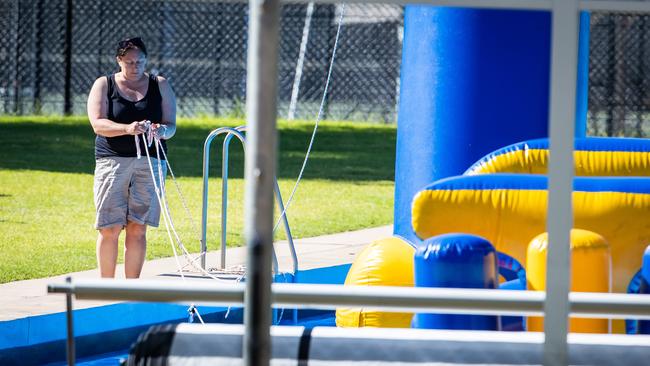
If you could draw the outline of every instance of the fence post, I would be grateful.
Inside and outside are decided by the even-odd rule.
[[[72,86],[71,82],[72,56],[72,16],[73,4],[72,0],[66,0],[66,20],[65,29],[64,52],[64,63],[65,67],[64,82],[64,115],[72,115]]]
[[[14,87],[14,103],[13,107],[15,115],[19,114],[19,110],[20,100],[19,96],[21,91],[20,58],[21,52],[20,41],[21,19],[20,5],[20,1],[16,0],[15,3],[16,10],[15,15],[16,26],[15,31],[15,35],[14,39],[15,45],[14,66],[15,70]]]
[[[636,113],[636,137],[645,137],[645,134],[643,130],[643,113],[646,108],[644,105],[644,100],[647,100],[648,92],[646,88],[640,88],[641,95],[637,94]],[[637,60],[639,67],[639,74],[638,76],[639,80],[648,80],[646,74],[644,64],[646,56],[646,47],[644,46],[639,47],[639,57]],[[647,14],[643,14],[639,19],[640,24],[639,27],[639,34],[643,35],[648,34],[648,29],[646,20],[647,18]]]
[[[225,19],[229,19],[223,10],[223,7],[230,6],[234,6],[228,3],[219,3],[212,4],[215,6],[214,15],[215,23],[219,24],[219,26],[215,27],[213,31],[213,44],[211,48],[213,53],[211,58],[213,63],[211,83],[212,83],[212,87],[210,88],[212,99],[212,109],[213,115],[218,116],[220,112],[219,107],[219,102],[221,78],[221,64],[223,57],[223,40],[221,23],[220,22]]]
[[[106,72],[103,68],[103,58],[104,50],[103,52],[104,42],[104,37],[103,31],[105,11],[104,6],[104,0],[98,0],[97,13],[98,28],[97,47],[97,76],[102,75]]]
[[[34,84],[33,107],[33,113],[38,115],[42,113],[41,87],[42,85],[41,78],[42,80],[42,60],[43,54],[42,50],[43,44],[43,0],[39,0],[34,3],[34,11],[36,19],[34,23],[35,45],[35,52],[34,63],[35,67]]]
[[[327,19],[327,34],[328,38],[327,55],[332,55],[333,50],[336,39],[336,33],[337,29],[334,25],[336,16],[336,5],[327,5],[327,11],[326,15]],[[328,118],[329,110],[329,105],[330,97],[331,93],[328,92],[325,96],[324,102],[323,103],[321,120],[324,120]],[[329,70],[329,57],[325,57],[322,59],[326,60],[324,66],[325,77],[327,77]],[[326,85],[326,81],[324,81],[324,86]]]

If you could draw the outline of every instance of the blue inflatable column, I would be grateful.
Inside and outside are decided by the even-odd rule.
[[[430,238],[420,244],[416,250],[414,267],[416,287],[474,288],[482,288],[495,289],[498,285],[497,254],[492,244],[483,238],[477,236],[465,234],[447,234]],[[498,316],[469,315],[428,314],[416,314],[413,321],[413,328],[446,329],[498,330],[499,326]]]
[[[412,5],[405,8],[400,98],[397,140],[395,184],[395,233],[416,243],[417,239],[411,229],[411,202],[416,192],[435,180],[463,173],[468,167],[485,154],[509,144],[528,139],[547,137],[550,58],[550,36],[551,20],[549,12],[449,8]]]

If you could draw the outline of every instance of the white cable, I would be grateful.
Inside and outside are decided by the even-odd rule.
[[[183,194],[177,181],[165,152],[162,148],[161,151],[165,160],[171,176],[176,188],[182,203],[190,222],[192,229],[199,238],[198,230],[188,207],[187,202]]]
[[[182,251],[187,263],[205,275],[217,281],[223,282],[225,281],[211,274],[196,264],[196,258],[192,258],[189,252],[183,244],[176,230],[172,220],[170,211],[165,198],[164,195],[162,201],[163,206],[161,210],[165,212],[167,219],[170,223],[172,230],[177,241],[177,244]],[[178,268],[181,274],[185,266],[181,267],[179,263]]]
[[[196,315],[198,318],[201,324],[205,324],[199,312],[197,307],[192,303],[190,306],[189,311],[192,315]]]
[[[174,173],[164,150],[165,149],[160,149],[162,153],[171,176],[178,194],[187,216],[188,216],[193,233],[197,237],[197,241],[201,242],[200,241],[200,235],[197,228],[187,204],[187,201],[184,196],[177,181]],[[196,261],[200,259],[204,255],[201,253],[191,260]],[[192,264],[188,263],[183,268]]]
[[[345,8],[345,4],[342,4],[341,8],[341,12],[339,17],[337,31],[333,48],[325,86],[321,102],[315,124],[307,151],[297,179],[289,198],[272,231],[275,232],[286,213],[292,202],[298,186],[301,180],[307,163],[309,158],[320,120],[321,120],[326,99],[330,82],[338,44]]]
[[[136,135],[134,135],[136,150],[137,159],[139,160],[141,157],[141,151],[139,141],[139,137],[136,133]]]
[[[227,319],[230,313],[231,309],[234,306],[230,305],[229,305],[227,309],[225,316],[224,314],[224,319]],[[239,276],[238,276],[235,282],[236,283],[240,283],[243,278],[244,278],[245,274],[246,273],[243,273]]]
[[[166,160],[166,156],[159,140],[157,136],[153,136],[153,142],[155,143],[158,169],[158,175],[159,179],[157,185],[154,177],[153,168],[148,149],[146,149],[148,164],[153,181],[163,217],[174,255],[175,260],[182,280],[186,281],[183,273],[184,267],[181,267],[173,240],[169,229],[170,225],[179,246],[184,252],[186,260],[193,264],[187,257],[189,254],[183,244],[174,226],[166,199],[166,194],[160,154],[162,150]],[[197,308],[194,304],[191,304],[190,311],[191,309],[192,314],[196,314],[201,324],[205,324]],[[148,132],[148,141],[152,141],[152,133],[150,129]],[[219,278],[214,277],[212,278],[221,281]],[[196,267],[201,269],[200,266],[196,266]],[[168,161],[165,162],[169,165]],[[160,190],[158,187],[160,184]]]
[[[175,261],[182,280],[185,281],[185,277],[183,271],[185,267],[181,266],[176,248],[176,244],[183,252],[184,256],[188,263],[204,274],[213,279],[224,283],[224,281],[206,271],[195,263],[197,258],[191,258],[191,256],[183,244],[174,226],[166,199],[165,187],[160,156],[160,151],[162,151],[164,157],[182,201],[190,220],[192,219],[183,196],[173,174],[173,171],[158,137],[153,135],[149,124],[146,137],[143,132],[143,141],[148,141],[148,145],[145,150],[147,157],[148,166],[153,182],[156,195],[161,211],[162,216],[170,242],[174,256]],[[148,149],[153,141],[154,144],[155,142],[158,172],[158,184],[156,181],[150,154]],[[191,314],[196,314],[201,324],[205,324],[196,306],[191,303],[190,310]],[[138,135],[135,135],[135,141],[137,154],[139,160],[141,155]],[[175,244],[172,235],[172,231],[176,240]],[[237,281],[241,281],[242,276]]]
[[[154,186],[155,192],[160,206],[163,219],[173,252],[177,268],[181,268],[174,242],[170,231],[169,224],[167,219],[166,214],[163,209],[163,202],[160,190],[156,181],[150,156],[148,149],[145,149],[146,152],[148,165]],[[182,279],[184,280],[183,272],[181,269],[180,274]],[[158,164],[160,168],[160,160],[158,160]],[[157,141],[156,143],[156,148],[158,148]]]

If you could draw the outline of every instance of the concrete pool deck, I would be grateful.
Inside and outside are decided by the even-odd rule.
[[[98,269],[51,277],[0,284],[0,321],[8,321],[32,316],[56,313],[65,311],[65,296],[58,294],[47,294],[47,284],[64,282],[67,277],[75,279],[84,278],[99,278]],[[370,242],[392,236],[392,225],[375,228],[294,240],[299,262],[299,269],[303,270],[351,263],[359,252]],[[146,261],[140,278],[180,280],[174,257]],[[291,255],[286,241],[277,241],[275,247],[281,272],[290,272],[292,268]],[[227,249],[226,268],[241,266],[246,263],[246,247]],[[104,301],[75,300],[74,309],[81,309],[111,304],[116,302]],[[206,261],[206,268],[219,267],[221,251],[213,251],[208,253]],[[123,278],[123,265],[117,265],[117,278]],[[182,266],[188,262],[183,258],[179,257]]]

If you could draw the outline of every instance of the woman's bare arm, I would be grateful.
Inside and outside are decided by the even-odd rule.
[[[176,100],[175,95],[168,81],[164,77],[158,76],[158,83],[162,99],[162,119],[160,124],[165,126],[159,135],[161,139],[169,139],[174,136],[176,129]]]
[[[108,110],[108,98],[106,97],[108,86],[107,81],[105,77],[99,77],[94,83],[89,94],[87,104],[87,114],[94,131],[98,135],[109,137],[113,137],[123,135],[133,135],[142,133],[146,131],[145,123],[142,121],[129,124],[122,124],[112,121],[107,118]]]

